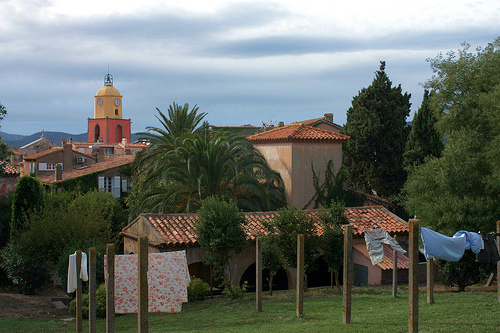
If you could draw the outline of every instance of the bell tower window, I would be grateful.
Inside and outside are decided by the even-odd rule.
[[[99,141],[100,133],[100,128],[99,124],[96,124],[95,128],[94,129],[94,142],[98,142]]]
[[[121,125],[117,125],[116,130],[116,142],[118,143],[122,141],[123,137],[123,130]]]

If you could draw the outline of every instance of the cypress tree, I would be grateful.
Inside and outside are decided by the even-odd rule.
[[[370,86],[361,90],[352,100],[352,105],[347,112],[347,121],[343,130],[344,134],[349,135],[351,139],[344,145],[344,162],[350,183],[355,189],[368,193],[374,192],[382,197],[388,198],[398,194],[406,179],[406,173],[403,167],[403,157],[408,131],[406,127],[406,120],[410,110],[410,94],[402,92],[401,84],[394,88],[385,71],[385,62],[381,61],[380,69],[376,73],[375,78]]]

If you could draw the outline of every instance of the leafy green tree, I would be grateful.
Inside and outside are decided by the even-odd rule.
[[[349,224],[349,220],[345,214],[345,207],[341,204],[332,200],[329,207],[322,210],[319,214],[319,218],[323,229],[323,233],[320,240],[321,248],[324,253],[324,259],[328,266],[328,271],[331,272],[331,287],[333,288],[334,276],[336,285],[340,290],[339,277],[339,271],[343,265],[343,245],[344,239],[342,225]]]
[[[421,164],[424,162],[426,157],[440,157],[443,149],[443,142],[442,137],[436,129],[436,124],[437,120],[429,105],[429,101],[430,95],[428,90],[425,90],[423,100],[420,108],[413,118],[412,127],[406,145],[406,149],[404,153],[404,165],[407,170],[409,170],[413,167]]]
[[[304,206],[307,207],[313,202],[315,202],[313,208],[316,209],[320,207],[326,207],[330,204],[332,200],[338,202],[343,202],[347,207],[360,206],[363,204],[363,198],[358,194],[353,191],[348,190],[345,186],[346,176],[345,168],[341,166],[337,173],[335,173],[333,160],[329,160],[326,167],[323,184],[320,184],[320,176],[315,172],[313,163],[311,166],[313,177],[313,186],[315,189],[315,193],[309,202]]]
[[[274,219],[270,222],[264,224],[267,233],[277,246],[282,268],[295,268],[297,265],[297,237],[300,233],[304,235],[304,261],[306,271],[314,269],[314,265],[319,254],[318,249],[318,245],[319,241],[316,228],[315,222],[311,216],[303,210],[292,207],[288,207],[279,209]],[[307,287],[307,275],[305,275],[305,283]]]
[[[227,136],[221,133],[213,135],[205,131],[200,134],[185,131],[183,135],[162,139],[160,135],[153,141],[148,149],[138,154],[132,165],[134,176],[134,188],[127,201],[134,215],[144,211],[161,213],[174,212],[195,212],[201,205],[201,200],[211,195],[223,196],[226,200],[233,199],[240,208],[247,210],[272,210],[285,204],[284,185],[278,173],[270,169],[264,157],[252,145],[246,138],[235,136]],[[177,118],[174,113],[171,117]],[[166,131],[161,135],[167,135]]]
[[[196,221],[195,230],[197,236],[197,240],[202,248],[208,249],[209,253],[204,257],[204,261],[213,266],[212,273],[216,280],[221,279],[233,298],[235,297],[233,286],[231,282],[231,275],[229,263],[235,253],[237,254],[242,251],[246,243],[246,235],[243,226],[246,222],[243,214],[238,208],[236,204],[232,201],[227,202],[220,198],[215,196],[211,196],[202,200],[202,205],[198,212],[198,220]]]
[[[381,197],[388,198],[399,193],[406,179],[406,173],[403,167],[403,155],[407,136],[406,119],[410,110],[410,94],[402,92],[401,86],[393,87],[385,71],[385,62],[382,61],[380,67],[372,83],[368,88],[364,88],[352,99],[352,105],[347,112],[347,121],[343,129],[343,133],[350,136],[350,140],[344,145],[344,165],[350,182],[356,190],[368,193],[374,191]]]
[[[457,53],[449,52],[446,56],[440,55],[429,61],[435,74],[425,85],[436,92],[431,97],[430,102],[438,117],[437,125],[446,140],[441,158],[432,158],[415,169],[411,174],[405,186],[405,208],[412,215],[417,215],[425,225],[431,225],[437,230],[451,234],[461,229],[486,232],[495,230],[495,224],[500,214],[500,160],[500,116],[498,112],[500,101],[500,38],[475,53],[469,52],[469,44],[464,44],[464,48]]]
[[[18,234],[26,229],[27,225],[26,221],[27,215],[31,212],[40,210],[43,204],[43,193],[42,188],[38,180],[34,177],[26,175],[19,178],[13,193],[12,204],[12,215],[10,227],[11,239],[14,239]]]
[[[479,263],[475,263],[476,255],[470,251],[465,251],[464,256],[457,262],[450,262],[439,259],[436,260],[436,264],[439,269],[439,278],[445,286],[457,286],[460,292],[464,292],[466,287],[472,285],[479,283],[482,279],[486,278],[489,271],[489,264]]]
[[[9,155],[10,151],[9,147],[2,141],[0,136],[0,161],[3,161]],[[0,103],[0,121],[4,119],[4,118],[7,114],[7,110],[6,110],[5,106]],[[2,175],[4,171],[4,167],[0,162],[0,175]]]
[[[262,238],[262,264],[264,268],[269,270],[269,276],[268,283],[270,296],[273,292],[273,283],[274,277],[282,266],[280,259],[280,254],[278,246],[275,239],[274,235],[267,235]]]

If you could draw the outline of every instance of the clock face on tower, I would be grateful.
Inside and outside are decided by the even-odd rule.
[[[117,100],[116,98],[114,102],[116,106],[119,106],[120,105],[120,101],[117,97]]]
[[[99,105],[102,105],[102,101],[103,102],[101,98],[100,97],[97,101],[98,106]]]

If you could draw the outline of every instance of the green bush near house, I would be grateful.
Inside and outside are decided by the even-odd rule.
[[[201,300],[205,299],[205,297],[209,295],[209,291],[210,289],[209,285],[199,278],[191,277],[191,281],[187,288],[188,296],[189,301],[196,300]]]
[[[96,318],[106,318],[106,289],[105,284],[101,284],[96,291]],[[89,318],[89,295],[90,294],[86,293],[82,295],[82,318],[87,319]],[[71,302],[69,307],[70,315],[76,316],[76,298]]]

